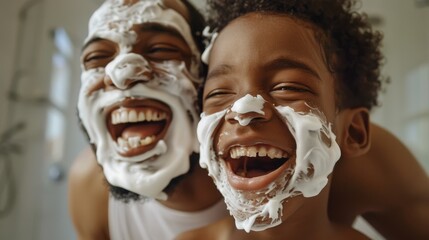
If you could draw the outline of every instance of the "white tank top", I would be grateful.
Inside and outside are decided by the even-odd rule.
[[[131,201],[127,203],[117,200],[110,196],[109,199],[109,231],[111,240],[172,240],[179,234],[183,232],[201,227],[218,220],[228,215],[225,203],[222,200],[209,208],[198,212],[184,212],[171,209],[166,207],[154,200],[149,200],[144,202],[138,201]]]

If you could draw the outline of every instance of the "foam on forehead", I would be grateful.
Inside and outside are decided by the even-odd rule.
[[[133,25],[145,23],[157,23],[175,30],[182,36],[191,50],[196,63],[199,63],[200,54],[192,36],[189,24],[184,17],[173,9],[165,7],[162,0],[144,0],[136,1],[133,5],[126,4],[124,0],[106,0],[101,7],[94,12],[89,21],[88,34],[84,44],[95,38],[104,38],[118,43],[120,47],[124,47],[128,49],[133,44],[136,39],[136,34],[132,29]]]

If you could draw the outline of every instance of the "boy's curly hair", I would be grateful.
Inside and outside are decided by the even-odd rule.
[[[241,16],[254,12],[265,14],[275,14],[286,15],[310,23],[314,26],[315,33],[326,56],[326,62],[328,67],[337,79],[337,104],[339,109],[361,107],[371,108],[378,105],[378,93],[385,79],[380,75],[380,68],[384,59],[380,49],[382,37],[381,33],[373,30],[366,15],[358,12],[355,7],[357,0],[208,0],[209,10],[209,16],[208,23],[211,28],[220,32],[228,23]]]

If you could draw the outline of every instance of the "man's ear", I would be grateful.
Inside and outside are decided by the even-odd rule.
[[[368,109],[364,108],[356,108],[352,109],[346,109],[341,113],[343,126],[342,127],[342,136],[339,143],[341,148],[342,156],[349,157],[356,157],[364,154],[368,152],[370,148],[371,144],[370,124],[369,119],[369,113]]]

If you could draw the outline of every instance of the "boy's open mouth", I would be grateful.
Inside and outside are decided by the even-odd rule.
[[[242,190],[257,190],[267,185],[278,177],[287,167],[287,162],[289,159],[289,154],[285,151],[277,147],[265,145],[258,145],[254,146],[239,146],[230,148],[228,155],[222,157],[227,165],[228,178],[231,185],[236,188]]]
[[[163,139],[171,122],[172,117],[172,113],[170,108],[164,104],[157,101],[153,105],[154,101],[147,102],[147,100],[140,101],[134,101],[112,108],[107,115],[106,121],[109,132],[112,138],[116,143],[121,155],[129,157],[141,154],[153,148],[159,140]]]
[[[270,146],[255,146],[247,147],[241,146],[239,147],[235,147],[230,150],[230,158],[226,160],[230,167],[233,172],[237,175],[242,177],[249,178],[261,176],[269,173],[275,170],[284,164],[288,160],[288,156],[286,152],[278,148]]]

